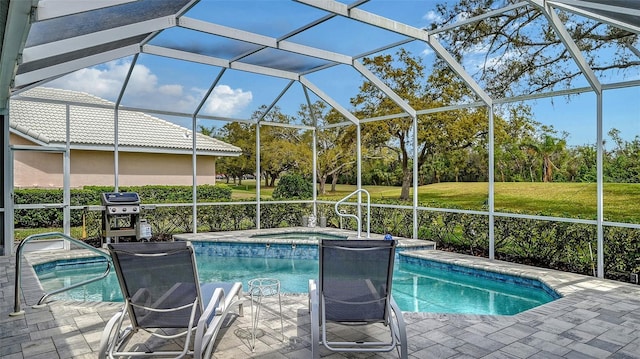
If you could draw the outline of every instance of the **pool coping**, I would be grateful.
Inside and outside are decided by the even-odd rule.
[[[379,234],[371,233],[369,238],[365,238],[366,233],[361,233],[361,237],[359,238],[356,231],[326,227],[288,227],[284,228],[276,228],[213,232],[188,233],[172,235],[174,240],[214,242],[268,243],[273,244],[304,244],[317,245],[318,239],[306,240],[286,238],[285,239],[271,238],[263,238],[257,237],[251,238],[251,236],[256,235],[275,234],[284,232],[289,233],[295,232],[302,233],[310,233],[327,234],[346,237],[351,240],[366,239],[375,239],[384,240],[384,234]],[[397,248],[401,250],[407,249],[424,248],[436,249],[436,243],[432,241],[399,237],[394,237],[398,242]]]
[[[455,265],[502,274],[525,278],[538,280],[554,290],[563,297],[585,290],[595,290],[608,291],[617,289],[626,286],[633,286],[632,284],[567,272],[515,263],[497,260],[493,260],[483,257],[478,257],[443,251],[434,251],[420,250],[418,251],[404,252],[403,255],[428,260]]]

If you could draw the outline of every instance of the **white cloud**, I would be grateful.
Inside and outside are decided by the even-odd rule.
[[[161,94],[166,95],[175,96],[179,97],[183,95],[183,86],[181,85],[174,84],[172,85],[164,85],[159,87],[158,89]]]
[[[45,86],[47,86],[85,92],[107,99],[112,100],[118,96],[122,83],[128,69],[128,63],[113,61],[101,67],[95,67],[82,69],[74,72],[68,75],[52,81]]]
[[[189,113],[194,111],[207,90],[180,83],[160,83],[159,78],[150,68],[138,62],[133,70],[124,95],[123,104],[127,106],[165,110]],[[46,86],[86,92],[115,102],[125,78],[131,64],[130,60],[117,60],[90,68],[82,69],[48,83]],[[223,116],[231,116],[242,112],[251,102],[253,97],[251,92],[240,89],[234,89],[227,85],[220,85],[215,88],[205,106],[205,111],[211,114]]]
[[[471,16],[471,14],[467,12],[461,12],[457,14],[454,20],[454,23],[460,22],[470,18]]]
[[[47,86],[86,92],[110,100],[115,100],[120,92],[122,85],[130,66],[130,61],[115,60],[102,65],[89,68],[82,69],[48,83]],[[158,78],[150,69],[143,65],[138,64],[133,71],[127,87],[127,92],[140,93],[145,93],[149,94],[157,91]]]
[[[432,10],[426,13],[422,18],[426,21],[432,23],[440,23],[444,21],[444,19],[441,15],[436,12]],[[467,19],[470,18],[470,14],[467,12],[460,12],[455,16],[453,22],[451,23],[456,23]]]
[[[424,15],[423,14],[423,19],[432,23],[439,22],[442,20],[442,17],[434,11],[431,10]]]
[[[427,44],[427,47],[426,45],[421,53],[422,58],[423,57],[427,57],[433,54],[435,54],[434,53],[433,49],[429,46]]]
[[[156,92],[158,83],[158,77],[147,67],[138,63],[134,68],[128,83],[127,88],[125,93],[129,94],[134,93],[141,95],[146,94],[152,94]],[[128,62],[125,66],[128,68],[130,64]],[[124,76],[122,79],[124,80]]]
[[[479,71],[486,67],[490,68],[501,67],[504,63],[523,55],[518,51],[513,49],[502,53],[495,53],[488,56],[489,44],[477,44],[466,52],[464,57],[463,66],[472,72]]]
[[[248,105],[252,100],[253,96],[250,91],[244,91],[241,89],[233,89],[227,85],[219,85],[215,87],[205,105],[205,112],[222,116],[229,116],[237,113]]]

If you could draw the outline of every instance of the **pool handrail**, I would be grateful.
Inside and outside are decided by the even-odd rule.
[[[361,188],[354,191],[343,198],[336,203],[334,208],[336,213],[340,218],[345,217],[355,218],[357,225],[357,238],[361,238],[361,233],[362,229],[360,217],[353,214],[346,213],[339,211],[338,207],[344,202],[351,197],[356,194],[361,193],[365,193],[367,197],[367,237],[365,238],[370,238],[370,193],[366,190]]]
[[[75,288],[101,279],[107,276],[111,269],[111,259],[110,255],[84,242],[59,232],[48,232],[46,233],[34,234],[27,237],[21,241],[16,250],[16,258],[14,296],[14,312],[10,313],[10,316],[15,316],[24,314],[25,312],[21,310],[20,300],[21,274],[21,267],[22,251],[26,244],[32,240],[51,237],[58,237],[89,250],[105,258],[107,266],[106,271],[100,276],[86,280],[82,282],[58,289],[49,293],[45,293],[35,306],[40,306],[49,296]]]

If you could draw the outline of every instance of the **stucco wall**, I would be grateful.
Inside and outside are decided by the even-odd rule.
[[[146,185],[192,185],[192,155],[158,154],[119,152],[119,186]],[[33,187],[46,188],[61,188],[63,184],[63,155],[59,153],[49,153],[29,151],[14,151],[14,186],[21,188]],[[81,187],[87,185],[99,185],[114,186],[114,156],[112,152],[72,150],[70,156],[71,187]],[[197,156],[197,184],[215,184],[215,157],[209,156]],[[32,144],[18,136],[11,135],[11,144]]]

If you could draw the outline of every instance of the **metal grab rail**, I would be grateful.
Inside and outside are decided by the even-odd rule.
[[[37,305],[42,305],[45,299],[52,295],[72,289],[101,279],[108,275],[111,269],[111,256],[84,242],[71,237],[63,233],[55,232],[44,233],[31,235],[21,241],[16,250],[15,284],[14,303],[14,312],[10,313],[10,316],[15,316],[25,314],[21,309],[20,301],[21,273],[21,269],[22,251],[25,245],[32,240],[41,238],[56,237],[62,238],[72,243],[92,251],[106,259],[107,266],[106,270],[102,275],[95,278],[89,279],[82,282],[47,293],[39,300]]]
[[[338,208],[341,204],[354,195],[362,192],[367,195],[367,237],[365,238],[370,238],[370,195],[368,191],[364,189],[358,189],[337,202],[336,201],[335,207],[335,211],[340,218],[344,217],[348,217],[356,219],[357,224],[357,230],[358,234],[357,237],[361,239],[361,221],[360,217],[353,214],[345,213],[339,211]]]

